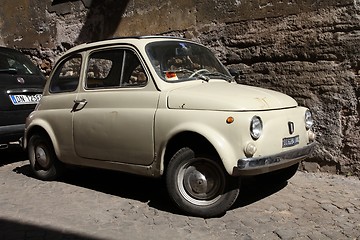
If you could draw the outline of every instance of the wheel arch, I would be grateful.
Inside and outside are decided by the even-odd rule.
[[[51,128],[45,124],[34,124],[30,126],[29,125],[26,131],[24,142],[24,148],[27,149],[29,142],[30,138],[35,134],[41,134],[46,136],[50,140],[52,145],[53,145],[54,150],[57,157],[59,156],[59,149],[55,136],[51,130]]]
[[[206,218],[210,217],[219,216],[223,214],[231,207],[238,197],[239,191],[238,179],[229,176],[225,170],[223,163],[214,157],[207,157],[207,154],[217,154],[215,149],[208,140],[199,134],[192,132],[183,132],[174,137],[173,141],[169,142],[168,150],[166,156],[167,161],[165,166],[167,166],[165,176],[167,189],[172,200],[180,209],[189,214]],[[198,151],[206,153],[197,156]],[[186,141],[185,143],[180,140]]]
[[[194,131],[182,131],[173,136],[167,143],[163,158],[163,164],[162,168],[165,174],[168,164],[172,157],[176,152],[182,148],[187,147],[193,149],[196,153],[200,153],[215,157],[225,168],[223,159],[221,155],[217,149],[216,145],[204,135]]]

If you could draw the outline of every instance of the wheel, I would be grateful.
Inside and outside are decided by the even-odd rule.
[[[300,163],[296,163],[296,164],[290,166],[286,168],[277,170],[276,171],[264,174],[258,176],[261,181],[270,182],[268,183],[273,183],[277,184],[278,183],[282,183],[288,180],[295,175],[298,169]]]
[[[36,177],[42,180],[54,180],[60,176],[63,171],[64,166],[57,158],[53,148],[53,146],[49,138],[43,135],[34,135],[30,137],[28,149],[29,157],[30,164],[32,171]]]
[[[205,69],[200,69],[196,71],[189,76],[189,78],[190,78],[203,73],[209,73],[209,70]]]
[[[182,148],[171,159],[167,168],[166,179],[167,187],[170,197],[180,209],[189,214],[205,218],[217,216],[225,213],[233,204],[236,200],[240,191],[239,184],[239,179],[228,176],[223,167],[217,159],[213,159],[202,156],[195,156],[194,151],[189,148]]]

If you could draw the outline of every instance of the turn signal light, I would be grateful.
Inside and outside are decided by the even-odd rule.
[[[234,122],[234,118],[233,117],[229,117],[226,119],[226,123],[229,124],[233,123]]]

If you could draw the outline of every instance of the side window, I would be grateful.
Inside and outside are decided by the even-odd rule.
[[[54,93],[75,91],[76,90],[79,83],[80,77],[81,63],[82,59],[80,55],[76,55],[63,61],[57,68],[52,78],[50,85],[50,92]]]
[[[90,89],[106,87],[119,87],[120,83],[121,71],[123,63],[124,50],[118,49],[112,49],[110,50],[100,51],[91,54],[89,58],[88,67],[86,77],[87,75],[86,82],[86,88]]]
[[[135,53],[129,50],[125,50],[125,58],[123,74],[122,81],[122,86],[124,87],[128,87],[126,86],[132,87],[136,86],[141,87],[146,85],[148,80],[145,72],[143,67],[140,62],[140,61]]]
[[[87,71],[86,76],[86,89],[93,89],[113,87],[138,87],[145,86],[147,82],[147,77],[143,68],[137,56],[134,52],[130,50],[118,49],[110,49],[92,53],[89,58]]]

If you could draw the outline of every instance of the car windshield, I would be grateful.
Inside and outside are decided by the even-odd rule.
[[[30,75],[39,74],[39,72],[36,67],[27,57],[22,55],[22,54],[15,52],[12,54],[4,53],[0,53],[0,73],[6,73],[17,74]]]
[[[193,43],[181,41],[163,41],[159,42],[154,42],[147,45],[146,50],[151,62],[157,73],[164,81],[185,81],[201,79],[202,80],[208,80],[212,78],[223,79],[227,81],[232,81],[232,78],[230,74],[209,49],[203,46]]]

